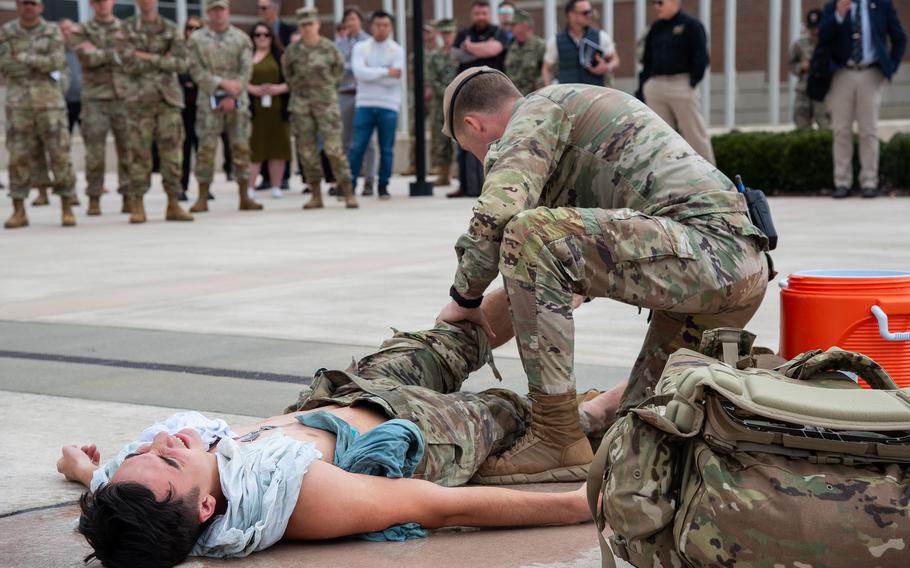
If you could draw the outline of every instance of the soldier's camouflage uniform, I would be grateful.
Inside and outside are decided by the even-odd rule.
[[[235,26],[230,26],[225,32],[216,32],[207,26],[193,34],[189,46],[190,58],[189,67],[192,78],[198,84],[196,131],[198,141],[197,160],[195,174],[199,184],[209,184],[213,181],[215,155],[217,144],[222,132],[226,132],[231,147],[232,169],[240,187],[246,188],[250,156],[250,140],[252,128],[248,97],[246,91],[252,72],[252,43],[249,36]],[[236,109],[226,112],[212,109],[211,98],[219,90],[218,85],[224,78],[242,83],[244,91],[236,100]]]
[[[479,393],[459,392],[461,385],[471,372],[492,361],[490,346],[485,335],[479,327],[466,322],[455,325],[441,322],[432,330],[414,333],[397,332],[393,338],[384,342],[379,351],[354,363],[345,371],[323,371],[317,375],[312,385],[302,391],[296,403],[287,408],[285,412],[308,410],[331,404],[346,406],[357,404],[374,404],[390,418],[402,418],[415,422],[426,437],[427,451],[414,476],[448,486],[466,484],[490,453],[499,453],[508,448],[522,435],[530,419],[530,409],[526,400],[507,390],[492,389]]]
[[[289,46],[282,59],[283,72],[290,91],[291,126],[307,183],[312,187],[320,182],[322,172],[317,143],[317,134],[321,136],[324,151],[339,186],[351,185],[351,169],[341,141],[342,123],[337,91],[344,73],[344,60],[341,53],[332,41],[321,37],[315,45],[306,45],[302,40]]]
[[[181,191],[182,156],[184,133],[182,119],[183,97],[176,75],[187,70],[186,53],[182,34],[174,23],[159,15],[154,22],[144,22],[138,14],[123,21],[127,33],[127,44],[122,55],[129,77],[127,92],[127,103],[129,120],[130,190],[133,195],[142,196],[148,191],[151,182],[152,164],[151,148],[153,141],[157,143],[164,191],[169,195],[178,195]],[[142,61],[134,55],[135,50],[152,54],[150,61]]]
[[[445,89],[457,75],[457,66],[450,58],[447,49],[440,47],[429,51],[426,62],[426,80],[432,90],[432,99],[430,104],[431,156],[431,164],[437,168],[443,168],[445,172],[450,168],[454,157],[454,150],[453,141],[442,133],[444,119],[443,112],[443,101]]]
[[[703,330],[718,327],[743,327],[759,306],[768,281],[767,238],[750,223],[744,198],[734,190],[731,181],[697,153],[676,132],[640,101],[619,91],[594,86],[556,85],[537,91],[517,103],[502,138],[490,145],[485,162],[486,180],[467,233],[455,244],[459,262],[454,284],[460,295],[478,298],[501,271],[509,297],[517,341],[529,384],[553,395],[573,390],[574,325],[571,308],[572,293],[593,297],[605,297],[652,310],[650,328],[631,375],[624,403],[640,401],[646,388],[653,387],[669,354],[681,347],[697,347]]]
[[[104,182],[106,138],[109,130],[113,132],[117,154],[119,193],[129,193],[130,164],[129,143],[130,128],[126,101],[129,77],[126,73],[121,56],[127,36],[127,31],[123,22],[116,18],[107,24],[94,19],[74,27],[71,43],[82,67],[82,78],[80,127],[85,146],[86,194],[90,196],[101,196]],[[93,48],[85,49],[84,42],[92,44]]]
[[[546,40],[536,36],[531,36],[523,45],[513,38],[509,46],[505,61],[505,72],[522,94],[527,95],[543,86],[542,71],[544,56],[546,49]]]
[[[54,193],[63,196],[72,196],[75,185],[75,178],[70,160],[70,144],[65,103],[60,81],[66,73],[63,36],[58,27],[40,19],[38,24],[30,29],[23,28],[18,20],[9,21],[0,31],[0,70],[7,80],[6,117],[6,141],[9,157],[10,196],[15,199],[26,199],[33,182],[34,159],[39,153],[46,152],[53,178]]]
[[[790,71],[798,80],[795,90],[793,117],[797,129],[807,129],[812,127],[814,121],[820,129],[830,129],[830,116],[826,103],[812,100],[807,93],[807,84],[808,72],[802,69],[802,63],[810,63],[818,40],[809,34],[805,33],[794,42],[790,49],[789,59]]]

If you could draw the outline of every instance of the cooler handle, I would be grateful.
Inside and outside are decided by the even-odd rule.
[[[888,315],[877,305],[872,305],[871,311],[878,323],[880,335],[884,339],[888,341],[910,341],[910,332],[890,332],[888,328]]]

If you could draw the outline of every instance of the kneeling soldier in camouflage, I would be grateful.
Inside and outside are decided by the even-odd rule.
[[[17,0],[16,5],[18,19],[6,23],[0,31],[0,70],[7,79],[6,118],[6,142],[9,153],[10,193],[13,200],[14,212],[4,225],[8,230],[29,225],[24,203],[32,184],[33,160],[46,150],[53,177],[54,192],[61,197],[63,227],[77,224],[71,206],[74,193],[75,179],[70,160],[70,139],[67,127],[66,107],[60,82],[66,70],[63,36],[57,26],[49,24],[42,18],[43,4],[42,0]]]
[[[622,405],[637,404],[654,385],[669,354],[679,348],[697,346],[703,330],[725,326],[742,327],[758,308],[768,281],[767,238],[751,223],[743,196],[735,191],[731,181],[692,149],[690,145],[643,103],[619,91],[595,86],[560,85],[544,88],[524,98],[504,74],[481,66],[461,73],[445,91],[445,133],[485,163],[486,179],[468,230],[457,242],[458,267],[450,294],[453,300],[438,317],[446,321],[472,320],[491,332],[478,306],[487,287],[501,271],[509,297],[514,328],[532,399],[533,426],[512,449],[487,461],[474,479],[486,483],[582,480],[593,455],[578,420],[573,368],[574,326],[570,307],[573,295],[609,298],[653,311],[648,336],[633,368]]]

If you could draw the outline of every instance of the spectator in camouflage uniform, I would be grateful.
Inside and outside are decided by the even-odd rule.
[[[442,104],[445,88],[454,78],[457,73],[457,64],[450,56],[452,46],[457,30],[457,26],[454,20],[444,19],[437,22],[436,29],[442,39],[443,45],[429,52],[426,61],[426,80],[432,93],[430,108],[431,154],[431,164],[436,169],[437,177],[432,185],[442,187],[450,185],[450,176],[452,163],[454,156],[454,149],[452,141],[442,133],[443,121],[443,113]]]
[[[811,129],[814,122],[821,129],[830,129],[830,118],[825,101],[814,101],[807,95],[807,80],[810,63],[815,49],[818,43],[818,34],[821,17],[821,10],[814,9],[808,12],[806,22],[806,31],[793,44],[790,49],[789,62],[791,73],[799,79],[796,86],[793,113],[793,118],[797,129]]]
[[[324,150],[343,196],[347,208],[357,208],[358,204],[354,195],[350,167],[342,145],[342,122],[337,92],[344,73],[344,57],[332,41],[320,36],[318,13],[315,8],[304,7],[296,11],[301,40],[288,47],[282,59],[283,72],[291,94],[290,110],[292,130],[306,180],[312,192],[311,199],[302,207],[307,210],[324,207],[321,185],[322,170],[318,151],[317,136],[321,136]]]
[[[66,107],[60,82],[66,72],[63,37],[57,26],[49,24],[41,16],[44,8],[42,0],[16,0],[18,18],[5,24],[0,32],[0,70],[7,79],[6,120],[6,142],[9,155],[10,194],[13,200],[14,212],[4,225],[8,229],[24,227],[29,225],[24,202],[27,197],[33,180],[32,162],[38,153],[46,151],[53,177],[54,192],[61,197],[62,226],[73,226],[77,223],[70,204],[75,186],[75,178],[69,156],[70,140],[67,123]]]
[[[512,31],[512,39],[509,45],[505,61],[505,72],[522,95],[527,95],[543,86],[542,70],[546,48],[546,41],[534,35],[533,30],[534,20],[526,10],[517,10],[514,15]]]
[[[574,84],[549,86],[523,98],[504,74],[486,67],[462,72],[446,90],[446,133],[484,162],[487,175],[468,230],[457,242],[458,266],[450,294],[453,300],[437,318],[444,321],[469,320],[484,324],[483,312],[477,309],[488,285],[502,272],[509,298],[515,335],[529,383],[533,420],[529,433],[508,452],[487,462],[478,473],[479,482],[504,483],[583,479],[593,455],[577,419],[573,365],[575,327],[570,309],[575,295],[608,298],[651,310],[651,325],[624,395],[624,405],[637,404],[653,389],[669,354],[682,347],[696,348],[705,329],[745,326],[764,296],[770,270],[766,255],[768,240],[750,221],[745,201],[729,179],[696,152],[670,126],[641,102],[622,92],[602,87]]]
[[[189,43],[191,76],[198,86],[196,129],[198,144],[195,174],[199,185],[199,196],[191,212],[208,212],[208,196],[213,178],[216,147],[222,132],[227,132],[233,162],[232,170],[237,180],[240,210],[261,210],[263,206],[249,197],[247,191],[250,154],[250,138],[252,129],[247,87],[252,75],[252,43],[247,34],[230,24],[230,0],[206,0],[205,7],[208,20],[206,27],[194,33]]]
[[[106,139],[108,131],[113,132],[117,152],[119,193],[123,194],[124,208],[128,210],[130,166],[128,115],[126,101],[129,79],[120,56],[127,32],[124,23],[113,15],[113,0],[92,0],[91,4],[94,11],[94,18],[74,28],[71,43],[83,69],[81,97],[82,103],[81,118],[81,129],[85,147],[86,193],[89,197],[88,215],[101,215],[100,201],[104,184]]]
[[[144,195],[150,189],[153,164],[151,145],[157,144],[163,187],[168,199],[165,215],[166,221],[192,221],[193,217],[181,208],[178,201],[181,190],[182,149],[184,136],[181,111],[183,107],[182,93],[176,75],[186,70],[186,53],[182,34],[175,24],[158,13],[156,0],[136,0],[138,13],[124,21],[126,40],[120,56],[129,75],[129,86],[127,90],[127,103],[129,123],[130,185],[130,224],[146,223]]]
[[[414,53],[412,50],[408,55],[408,61],[407,65],[408,71],[407,90],[409,141],[409,163],[407,169],[401,174],[407,176],[416,175],[417,171],[416,164],[415,119],[415,107],[414,94],[415,78]],[[438,38],[436,22],[432,21],[424,23],[422,37],[424,44],[424,87],[423,91],[425,104],[425,115],[429,115],[432,111],[432,95],[426,74],[428,63],[427,55],[438,47]]]

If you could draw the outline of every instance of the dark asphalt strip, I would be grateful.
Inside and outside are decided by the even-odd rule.
[[[198,366],[113,359],[68,355],[4,350],[0,350],[0,358],[7,358],[72,364],[91,365],[131,369],[181,373],[248,380],[276,382],[306,385],[312,383],[312,377],[277,373],[251,371]]]

